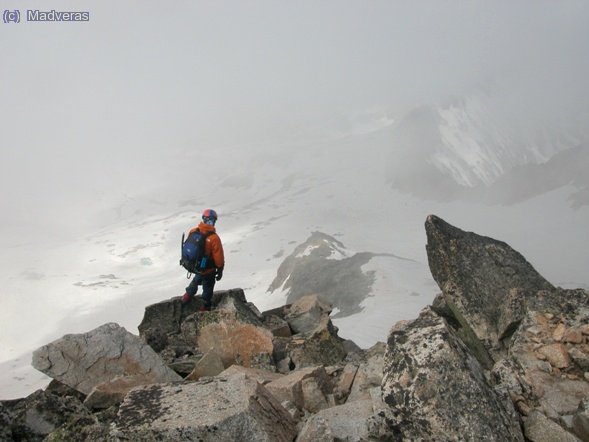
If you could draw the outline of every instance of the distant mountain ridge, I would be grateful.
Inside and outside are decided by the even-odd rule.
[[[559,154],[574,148],[585,149],[589,140],[586,125],[581,121],[567,121],[562,119],[546,124],[524,115],[513,117],[503,113],[502,103],[485,92],[449,100],[442,104],[426,105],[413,109],[392,128],[391,158],[388,179],[393,187],[422,197],[438,199],[452,199],[461,198],[474,188],[491,188],[514,170],[519,171],[536,167],[545,171],[548,167],[541,168]],[[559,175],[558,179],[550,180],[558,188],[569,173],[562,159],[549,166],[552,176]],[[555,187],[542,186],[547,191]],[[513,186],[519,186],[520,182],[513,182]],[[498,189],[506,184],[499,184]]]

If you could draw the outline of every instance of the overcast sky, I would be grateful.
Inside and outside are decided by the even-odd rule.
[[[4,0],[4,9],[78,10],[91,12],[89,23],[0,23],[0,181],[3,205],[0,226],[5,235],[31,225],[82,223],[84,204],[108,200],[109,195],[157,185],[168,176],[182,150],[215,149],[246,149],[256,145],[270,146],[335,115],[382,107],[397,115],[414,106],[467,92],[489,80],[514,93],[523,109],[550,117],[587,109],[589,68],[589,2],[585,1],[302,1],[58,1]]]

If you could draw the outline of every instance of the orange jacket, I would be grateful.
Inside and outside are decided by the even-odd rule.
[[[198,226],[191,229],[189,233],[199,230],[202,233],[210,233],[207,237],[205,243],[205,255],[212,258],[214,264],[214,268],[209,268],[202,271],[202,275],[208,275],[215,272],[216,269],[223,268],[225,263],[224,258],[224,253],[222,244],[220,238],[217,234],[214,226],[201,222]]]

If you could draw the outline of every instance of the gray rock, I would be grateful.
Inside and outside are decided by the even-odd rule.
[[[329,407],[328,401],[325,394],[322,390],[320,383],[315,377],[308,377],[310,378],[303,379],[301,383],[301,387],[304,405],[303,408],[311,413],[315,413],[321,410]]]
[[[85,334],[67,335],[51,343],[40,348],[34,352],[32,364],[36,369],[85,394],[89,394],[96,385],[109,381],[118,376],[139,375],[144,375],[146,383],[182,381],[181,377],[164,365],[160,357],[140,338],[128,332],[117,324],[110,323],[101,326]]]
[[[580,442],[580,440],[572,434],[568,432],[559,425],[549,419],[539,411],[533,410],[524,422],[525,435],[531,442]]]
[[[496,362],[491,372],[491,375],[495,383],[495,387],[503,388],[513,394],[519,395],[523,394],[522,381],[517,372],[517,368],[511,359],[504,358]]]
[[[5,441],[13,440],[13,438],[11,426],[13,421],[13,415],[9,411],[4,405],[2,401],[0,401],[0,440]]]
[[[321,299],[318,295],[306,295],[295,301],[291,306],[288,314],[286,315],[285,320],[287,321],[294,333],[308,333],[313,331],[317,326],[324,315],[329,315],[332,309],[330,304]]]
[[[289,324],[285,320],[280,317],[276,315],[265,315],[264,318],[264,325],[271,331],[274,336],[281,337],[290,337],[292,334]]]
[[[347,339],[342,342],[343,347],[347,354],[354,353],[362,353],[362,350],[354,341]]]
[[[589,396],[580,402],[579,406],[574,415],[572,421],[573,430],[578,437],[585,442],[589,440]]]
[[[121,406],[116,420],[113,435],[125,440],[138,441],[152,440],[167,441],[189,440],[212,441],[292,441],[296,435],[295,423],[289,414],[264,387],[257,382],[249,379],[243,373],[224,379],[216,379],[176,385],[162,384],[140,387],[131,391]]]
[[[184,380],[194,381],[199,379],[205,376],[215,376],[222,372],[225,368],[221,359],[216,353],[217,352],[211,350],[204,354],[202,358],[198,361],[193,370]]]
[[[487,382],[481,366],[442,318],[426,307],[417,319],[393,330],[390,335],[385,356],[382,386],[382,397],[394,416],[386,424],[399,440],[470,440],[523,441],[523,436],[513,409],[506,409],[506,405]]]
[[[201,296],[195,296],[187,303],[183,303],[181,297],[177,297],[147,306],[142,321],[138,327],[140,336],[157,352],[159,352],[168,345],[171,337],[180,337],[181,325],[188,316],[198,312],[198,309],[204,305]],[[212,303],[215,308],[225,297],[230,297],[241,300],[245,304],[246,302],[245,295],[242,289],[232,289],[230,290],[214,292]]]
[[[219,300],[216,309],[221,312],[229,312],[239,321],[243,323],[253,324],[259,327],[263,327],[262,316],[255,307],[252,309],[253,304],[245,302],[245,297],[240,295],[244,292],[237,292],[229,291],[219,296]]]
[[[139,375],[123,376],[119,376],[95,386],[84,401],[84,405],[91,410],[102,409],[106,409],[114,405],[120,404],[128,392],[135,387],[152,383],[152,379],[144,374]]]
[[[305,409],[309,411],[316,408],[316,406],[322,402],[321,400],[313,389],[314,385],[307,385],[305,394],[303,387],[303,383],[306,379],[313,378],[315,381],[315,390],[319,389],[325,401],[325,395],[332,393],[332,386],[327,374],[322,366],[309,367],[298,370],[266,384],[268,391],[281,403],[285,401],[289,401],[294,404],[301,410]],[[309,400],[309,405],[305,402]]]
[[[0,423],[2,423],[0,433],[4,438],[0,440],[15,440],[40,441],[71,419],[77,417],[89,418],[89,413],[78,398],[74,396],[61,397],[53,393],[46,393],[40,389],[25,398],[16,400],[0,402]]]
[[[353,382],[355,377],[358,370],[358,366],[354,364],[346,364],[340,376],[336,387],[336,391],[341,398],[347,398],[350,393]],[[382,381],[382,370],[381,368],[380,379]]]
[[[569,353],[570,357],[576,366],[577,365],[582,371],[589,371],[589,354],[584,352],[577,346],[576,346],[569,349]]]
[[[553,286],[534,270],[522,255],[503,242],[461,230],[433,215],[429,215],[426,221],[427,247],[429,265],[433,276],[443,293],[447,306],[464,329],[466,343],[475,353],[480,362],[490,369],[493,364],[490,352],[501,345],[500,340],[514,331],[524,315],[526,299],[532,296],[539,290],[554,290]],[[478,341],[484,345],[482,349]]]
[[[290,358],[292,364],[296,369],[318,365],[333,365],[342,361],[346,356],[345,350],[335,328],[327,315],[323,315],[319,323],[311,333],[296,335],[286,342],[285,355]]]
[[[238,374],[244,374],[247,378],[252,379],[264,385],[275,380],[282,378],[284,376],[281,374],[255,368],[249,368],[237,365],[232,365],[220,373],[217,377],[220,378],[228,378],[231,376]]]
[[[345,441],[354,442],[370,440],[369,419],[374,415],[372,401],[368,399],[345,404],[322,410],[308,419],[298,436],[295,442],[306,442],[327,441],[331,442],[340,440]]]
[[[235,312],[220,310],[201,314],[200,327],[197,337],[197,345],[201,352],[215,351],[221,359],[225,367],[236,364],[248,367],[273,366],[272,355],[274,351],[273,336],[271,332],[262,326],[246,322],[247,318]]]
[[[367,357],[366,361],[360,364],[354,378],[347,401],[355,401],[370,398],[370,389],[374,387],[380,387],[382,382],[384,363],[384,343],[380,343],[383,345],[378,345],[371,350],[367,351]]]

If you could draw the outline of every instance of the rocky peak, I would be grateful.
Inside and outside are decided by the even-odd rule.
[[[339,337],[330,317],[333,305],[320,295],[306,295],[278,308],[260,313],[240,289],[214,292],[212,312],[199,313],[200,297],[184,304],[176,297],[147,307],[137,337],[115,324],[106,324],[82,335],[68,335],[37,350],[32,364],[55,379],[47,389],[18,400],[0,402],[0,440],[60,440],[109,441],[176,440],[227,441],[236,440],[285,441],[446,440],[589,441],[589,291],[554,288],[518,253],[500,241],[463,231],[432,215],[426,220],[427,248],[431,271],[443,292],[414,319],[393,324],[386,344],[380,343],[365,351]]]
[[[522,255],[503,242],[460,229],[451,225],[438,217],[429,215],[425,224],[428,260],[432,275],[442,291],[445,303],[455,318],[464,329],[465,336],[474,335],[472,339],[466,338],[474,348],[474,338],[482,343],[484,348],[479,348],[480,358],[487,359],[486,364],[492,359],[488,354],[501,350],[501,340],[513,331],[523,316],[525,309],[524,304],[540,290],[554,290],[553,286],[538,273]]]

